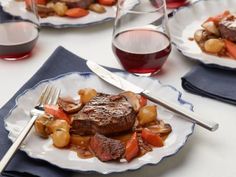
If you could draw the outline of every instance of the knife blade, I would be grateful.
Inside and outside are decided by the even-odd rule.
[[[146,90],[136,85],[113,73],[109,71],[103,67],[91,61],[87,61],[86,63],[87,65],[90,69],[92,71],[98,76],[105,81],[114,86],[122,90],[127,91],[131,91],[139,94],[145,97],[151,101],[156,103],[177,114],[181,115],[180,117],[192,122],[208,130],[213,131],[217,130],[219,126],[219,124],[217,123],[208,121],[204,119],[201,119],[199,115],[192,111],[184,107],[169,101],[157,96],[157,95],[152,93],[148,90]]]

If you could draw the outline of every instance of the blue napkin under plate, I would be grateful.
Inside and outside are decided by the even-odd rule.
[[[0,110],[0,160],[12,144],[8,137],[8,133],[5,129],[4,124],[4,118],[15,105],[15,98],[21,93],[25,90],[31,88],[39,82],[39,81],[51,78],[69,72],[90,72],[90,71],[86,64],[86,60],[82,59],[68,51],[62,47],[58,47],[45,63],[41,67],[19,90]],[[23,151],[18,150],[9,164],[3,173],[4,176],[25,177],[37,176],[42,177],[68,177],[72,176],[73,172],[71,171],[62,169],[48,163],[48,162],[41,160],[32,159],[26,155]],[[0,23],[5,22],[13,16],[8,14],[3,11],[0,4]],[[113,71],[117,71],[119,70],[108,68]]]
[[[186,90],[192,93],[203,96],[211,98],[228,103],[236,105],[236,71],[234,70],[227,70],[219,68],[209,67],[205,66],[201,64],[195,67],[188,73],[184,76],[182,78],[182,87]]]
[[[72,72],[90,72],[90,71],[86,64],[86,60],[82,59],[79,57],[68,51],[62,47],[58,47],[45,63],[41,67],[17,92],[0,110],[0,155],[1,159],[5,153],[9,148],[12,143],[8,138],[8,133],[5,129],[4,124],[4,118],[15,105],[15,98],[21,93],[25,90],[31,88],[39,82],[39,81],[47,79],[52,78],[61,74]],[[74,173],[71,171],[62,169],[50,164],[46,161],[33,159],[27,156],[25,152],[18,150],[2,175],[18,177],[34,176],[45,177],[69,177]],[[112,71],[120,71],[120,70],[108,68]]]
[[[6,22],[7,21],[12,18],[12,16],[9,14],[3,11],[1,4],[0,2],[0,23]],[[13,18],[17,19],[17,17],[15,17]]]

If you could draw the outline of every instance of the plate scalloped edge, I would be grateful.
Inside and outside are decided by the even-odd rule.
[[[84,169],[73,169],[67,168],[49,161],[48,162],[53,165],[59,167],[63,169],[70,170],[77,172],[87,173],[96,172],[104,174],[108,174],[116,172],[123,172],[129,170],[136,170],[140,168],[145,165],[155,165],[159,163],[164,159],[171,156],[175,155],[184,145],[188,139],[190,135],[192,135],[194,128],[195,124],[191,123],[191,129],[185,136],[183,141],[175,151],[161,158],[159,161],[155,162],[150,162],[143,164],[141,164],[132,168],[126,169],[122,169],[114,171],[108,171],[110,170],[105,171],[91,170],[93,169],[88,170]],[[88,72],[69,72],[50,79],[43,80],[38,83],[31,88],[26,90],[19,95],[17,97],[15,101],[15,105],[4,119],[5,123],[7,119],[11,114],[13,111],[17,106],[18,100],[28,92],[33,90],[37,88],[40,85],[44,83],[52,82],[56,80],[72,74],[76,74],[80,76],[88,77],[92,75],[97,76],[92,73]],[[151,78],[151,79],[160,84],[161,84],[161,86],[170,88],[172,90],[176,93],[177,93],[177,101],[182,105],[187,105],[192,111],[194,106],[190,103],[185,101],[181,98],[183,94],[174,87],[170,85],[163,85],[159,80]],[[11,133],[12,133],[6,123],[5,127],[9,132],[8,136],[11,141],[14,141],[14,135],[13,137]],[[32,158],[37,159],[45,160],[46,159],[39,158],[32,156],[30,152],[25,151],[24,148],[20,149],[26,153],[26,154]],[[122,72],[118,72],[116,73],[125,74]],[[124,75],[127,76],[127,74]]]

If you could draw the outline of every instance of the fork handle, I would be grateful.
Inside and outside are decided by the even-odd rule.
[[[25,127],[21,132],[19,136],[17,138],[13,143],[1,160],[0,163],[0,172],[1,174],[6,167],[10,161],[17,150],[18,148],[26,137],[29,132],[31,129],[35,121],[38,116],[36,115],[32,117]]]

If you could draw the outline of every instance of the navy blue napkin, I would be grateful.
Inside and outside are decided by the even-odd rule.
[[[30,88],[37,84],[39,81],[50,78],[69,72],[90,72],[90,71],[86,64],[86,60],[82,59],[68,51],[62,47],[58,47],[45,63],[41,67],[19,90],[0,110],[0,158],[2,158],[6,151],[7,151],[11,144],[10,140],[7,137],[8,132],[4,129],[4,118],[15,105],[15,98],[21,93],[25,90]],[[66,170],[61,169],[44,161],[40,160],[31,159],[22,151],[18,150],[16,154],[11,161],[5,171],[3,175],[19,177],[24,176],[34,176],[34,175],[42,177],[70,177],[73,173],[72,171]],[[116,69],[107,68],[113,71],[119,71]]]
[[[12,16],[4,12],[0,3],[0,23],[2,23],[6,21],[7,21],[7,20],[12,18]]]
[[[192,70],[184,76],[182,78],[182,87],[186,90],[192,93],[203,96],[211,98],[225,102],[232,104],[236,104],[236,71],[234,70],[226,70],[218,68],[208,67],[207,67],[203,65],[199,65],[195,67]]]
[[[7,137],[8,133],[4,127],[4,118],[15,105],[15,98],[22,92],[27,89],[32,87],[40,81],[46,79],[54,77],[60,74],[63,74],[69,72],[89,72],[89,68],[85,65],[85,60],[71,53],[62,47],[58,47],[54,52],[38,71],[34,74],[30,80],[26,82],[23,86],[0,110],[0,160],[11,145],[10,141]],[[4,176],[25,177],[31,176],[50,177],[70,177],[73,173],[73,172],[66,170],[61,169],[46,162],[41,160],[37,160],[29,158],[25,153],[21,151],[17,151],[17,152],[11,161],[6,169],[3,174]],[[0,23],[4,22],[13,17],[5,12],[4,13],[0,4]],[[114,71],[117,69],[108,68]]]

